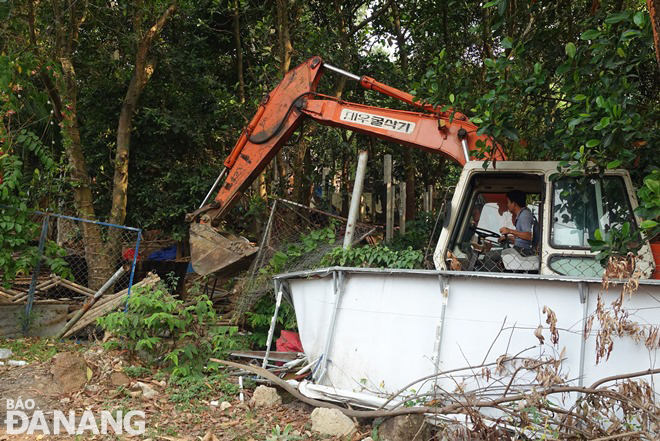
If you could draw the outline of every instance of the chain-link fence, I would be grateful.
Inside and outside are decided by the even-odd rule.
[[[273,287],[272,276],[279,273],[290,272],[315,268],[321,264],[323,259],[331,250],[342,245],[346,229],[347,219],[339,216],[282,199],[276,199],[273,203],[267,225],[262,237],[258,254],[244,277],[238,281],[234,312],[239,317],[249,310],[263,295],[272,293]],[[357,222],[354,229],[353,244],[361,242],[377,231],[377,227]]]
[[[129,265],[130,269],[108,290],[107,295],[127,289],[130,296],[141,237],[141,230],[134,228],[87,220],[52,213],[34,212],[30,219],[41,226],[41,232],[38,238],[37,253],[37,262],[31,274],[22,275],[13,279],[9,287],[0,285],[0,304],[24,305],[24,314],[22,314],[23,332],[27,334],[34,305],[44,304],[55,305],[80,305],[93,295],[122,266]]]

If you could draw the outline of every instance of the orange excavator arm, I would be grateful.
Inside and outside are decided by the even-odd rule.
[[[311,119],[321,124],[347,129],[410,147],[440,154],[462,165],[469,160],[469,152],[477,149],[477,141],[481,140],[489,147],[487,155],[492,159],[501,160],[506,159],[501,147],[494,144],[488,137],[475,134],[478,128],[462,114],[450,111],[443,112],[426,103],[415,100],[413,96],[368,77],[359,77],[324,63],[320,57],[314,57],[287,73],[280,84],[263,98],[253,119],[243,131],[236,145],[224,164],[226,169],[221,174],[199,209],[186,217],[189,222],[202,216],[201,220],[216,226],[221,218],[264,169],[300,125],[304,119]],[[330,70],[347,76],[358,81],[363,87],[391,96],[418,108],[428,113],[421,113],[356,104],[316,93],[316,88],[324,70]],[[211,203],[206,203],[226,171],[227,177]]]

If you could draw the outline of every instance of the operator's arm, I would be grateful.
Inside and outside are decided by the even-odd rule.
[[[532,240],[532,236],[531,227],[529,232],[514,230],[516,229],[512,229],[505,227],[500,228],[500,233],[505,234],[509,234],[521,239],[530,241]]]
[[[510,234],[516,238],[523,240],[530,241],[532,240],[533,221],[533,216],[530,210],[525,208],[517,214],[516,229],[511,229],[506,227],[502,227],[499,231],[503,234]]]

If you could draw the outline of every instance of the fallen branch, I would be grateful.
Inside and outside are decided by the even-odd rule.
[[[414,407],[392,410],[357,411],[307,397],[303,395],[295,388],[283,380],[266,370],[260,367],[211,358],[211,361],[227,366],[250,371],[274,383],[301,401],[316,407],[322,407],[340,410],[345,416],[363,418],[372,418],[389,417],[412,414],[451,414],[462,413],[465,409],[486,408],[496,408],[503,404],[525,400],[530,397],[532,393],[522,393],[497,399],[468,402],[457,402],[441,407]],[[550,395],[572,392],[587,394],[611,394],[612,390],[589,387],[555,386],[535,391],[537,397],[546,397]],[[646,371],[620,375],[614,379],[624,379],[638,377],[644,375],[651,375],[660,373],[660,369],[651,369]],[[597,385],[610,381],[615,377],[608,377],[593,384]]]

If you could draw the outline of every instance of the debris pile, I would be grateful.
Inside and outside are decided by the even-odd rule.
[[[94,295],[94,290],[53,274],[48,275],[50,276],[38,277],[35,289],[35,304],[65,304],[78,303]],[[0,304],[6,303],[19,304],[27,303],[31,281],[31,278],[16,278],[12,283],[11,288],[0,286]]]
[[[83,329],[89,325],[96,323],[97,319],[106,315],[114,311],[125,304],[128,288],[113,294],[102,298],[91,307],[88,312],[79,319],[63,336],[67,337]],[[161,280],[159,276],[150,272],[143,280],[133,286],[132,289],[142,286],[152,286]],[[66,318],[71,319],[78,313],[73,312]]]

